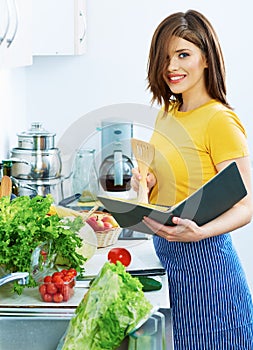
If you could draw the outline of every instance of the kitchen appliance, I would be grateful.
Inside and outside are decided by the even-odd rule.
[[[20,184],[20,195],[30,194],[28,190],[29,187],[33,189],[38,194],[44,196],[51,193],[57,203],[63,198],[63,182],[64,178],[61,174],[62,164],[59,149],[55,147],[55,133],[51,133],[44,129],[41,122],[32,122],[30,130],[18,133],[18,147],[12,149],[10,155],[13,162],[12,173],[13,177],[17,179]]]
[[[132,157],[131,145],[130,141],[133,135],[133,124],[130,122],[120,122],[112,120],[102,120],[101,135],[101,165],[99,169],[99,181],[104,191],[115,192],[122,192],[130,190],[130,181],[132,174],[133,163],[131,159]]]

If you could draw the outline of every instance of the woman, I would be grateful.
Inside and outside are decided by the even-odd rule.
[[[150,50],[148,70],[148,83],[153,96],[151,100],[163,106],[157,117],[155,128],[151,141],[157,148],[151,171],[147,178],[150,202],[155,204],[172,205],[184,199],[233,161],[237,163],[248,193],[238,204],[217,218],[201,227],[191,220],[174,217],[173,221],[176,226],[171,227],[162,225],[146,217],[142,221],[155,233],[154,244],[157,254],[168,273],[171,304],[174,317],[174,332],[175,350],[233,350],[253,350],[253,308],[251,295],[240,263],[231,241],[230,232],[249,223],[252,217],[253,210],[251,192],[250,162],[244,127],[226,99],[225,70],[221,49],[215,32],[209,21],[197,11],[190,10],[185,13],[176,13],[164,19],[157,28],[153,36]],[[132,188],[138,192],[140,176],[138,169],[133,169]]]

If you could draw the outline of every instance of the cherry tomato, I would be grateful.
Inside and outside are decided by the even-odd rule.
[[[115,264],[118,260],[119,261],[126,267],[129,266],[129,265],[131,261],[131,255],[129,251],[127,249],[123,248],[112,248],[108,253],[108,259],[110,262]]]
[[[66,282],[70,282],[73,278],[73,276],[68,274],[67,274],[63,277],[63,281]]]
[[[40,284],[39,291],[42,297],[47,293],[47,289],[45,284],[42,284],[41,286]]]
[[[55,272],[54,272],[52,276],[52,281],[53,279],[53,278],[57,277],[61,277],[61,278],[65,275],[61,272],[57,272],[59,271]]]
[[[52,277],[48,275],[49,276],[45,276],[44,279],[45,284],[46,283],[50,283],[52,279]]]
[[[53,296],[50,294],[47,293],[43,295],[43,300],[46,302],[52,302],[53,300]]]
[[[57,276],[53,276],[52,279],[52,281],[55,285],[57,288],[57,289],[61,289],[64,283],[64,282],[61,276],[55,275]]]
[[[77,272],[76,269],[72,268],[71,268],[66,272],[69,273],[70,273],[74,275],[75,276],[77,276]]]
[[[39,253],[42,255],[44,263],[47,259],[47,252],[43,250]]]
[[[55,284],[53,283],[49,283],[46,285],[47,289],[47,293],[49,294],[53,294],[57,293],[57,288]]]
[[[59,303],[63,301],[63,295],[61,293],[57,293],[53,295],[53,300],[54,302]]]

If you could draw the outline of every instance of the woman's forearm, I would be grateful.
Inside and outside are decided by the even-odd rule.
[[[250,198],[246,198],[240,202],[229,210],[210,222],[200,227],[203,232],[203,238],[207,238],[229,232],[233,231],[241,227],[250,223],[253,214],[253,210]]]

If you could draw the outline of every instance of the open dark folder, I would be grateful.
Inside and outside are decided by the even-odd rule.
[[[229,209],[244,197],[247,193],[246,189],[237,166],[234,161],[217,174],[201,187],[184,200],[172,207],[164,207],[155,205],[138,203],[134,200],[127,200],[104,196],[97,196],[107,211],[112,214],[118,223],[123,228],[129,228],[135,231],[151,234],[155,234],[142,222],[142,217],[147,216],[165,225],[173,226],[172,217],[176,216],[193,220],[200,226],[214,219]]]

